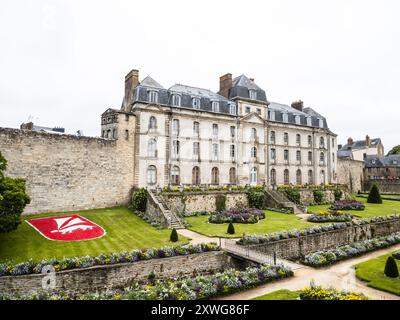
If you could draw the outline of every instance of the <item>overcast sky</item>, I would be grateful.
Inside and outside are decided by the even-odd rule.
[[[0,127],[17,127],[30,118],[40,126],[64,126],[70,134],[81,128],[86,135],[100,135],[100,114],[110,107],[120,108],[123,96],[125,74],[134,68],[139,69],[141,80],[149,74],[165,87],[181,83],[218,91],[220,75],[230,72],[235,76],[245,73],[266,91],[268,100],[288,104],[299,99],[326,117],[331,130],[338,134],[338,143],[343,143],[350,137],[363,140],[366,134],[384,139],[385,152],[399,143],[400,97],[400,0],[358,1],[346,0],[324,1],[299,0],[237,1],[206,1],[173,0],[163,1],[118,1],[1,0],[0,5]]]

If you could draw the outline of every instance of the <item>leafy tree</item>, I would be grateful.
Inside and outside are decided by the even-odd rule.
[[[248,203],[251,208],[263,209],[264,205],[264,201],[266,196],[266,193],[263,187],[252,187],[248,189],[247,193]]]
[[[392,256],[389,256],[386,262],[384,272],[387,277],[396,278],[400,275],[399,274],[398,268],[396,262]]]
[[[396,145],[398,146],[393,147],[388,153],[387,155],[393,155],[400,154],[400,145]]]
[[[227,233],[230,234],[235,234],[235,230],[232,222],[230,222],[227,229]]]
[[[369,193],[367,201],[368,203],[381,204],[382,202],[382,201],[379,190],[376,184],[374,184],[371,188],[371,189]]]
[[[178,239],[178,234],[175,228],[173,228],[170,235],[170,241],[172,242],[176,242],[180,239]]]
[[[131,208],[133,211],[145,212],[146,211],[147,197],[147,192],[145,188],[141,188],[134,192],[134,193],[132,197],[132,201]]]
[[[30,197],[27,195],[26,190],[25,180],[21,178],[12,178],[4,176],[4,172],[7,167],[7,162],[3,155],[0,153],[0,233],[9,232],[15,230],[21,222],[21,215],[26,205],[30,203]]]

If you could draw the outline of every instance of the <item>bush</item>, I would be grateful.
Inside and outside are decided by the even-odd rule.
[[[334,190],[334,195],[335,201],[340,201],[342,197],[343,193],[342,190],[337,188],[337,189]]]
[[[322,191],[318,190],[314,190],[313,192],[314,202],[317,204],[321,204],[323,202],[324,194]]]
[[[286,190],[285,191],[286,195],[289,200],[299,205],[301,196],[299,190],[293,189],[288,189]]]
[[[226,196],[224,195],[219,195],[221,194],[217,195],[215,200],[216,204],[216,210],[217,212],[221,212],[225,210],[226,206]]]
[[[176,242],[180,239],[178,239],[178,234],[175,228],[173,228],[171,232],[170,239],[171,242]]]
[[[392,255],[395,259],[400,260],[400,251],[396,251],[398,252],[393,253],[393,255]]]
[[[134,193],[132,197],[132,205],[131,203],[132,210],[141,212],[145,212],[146,211],[147,197],[147,191],[145,188],[141,188],[134,192]]]
[[[235,230],[232,222],[230,222],[227,229],[227,233],[232,235],[235,234]]]
[[[398,267],[397,266],[396,262],[392,256],[389,256],[386,262],[384,272],[387,277],[393,278],[397,278],[399,275]]]
[[[264,188],[258,187],[252,187],[247,191],[247,195],[248,199],[249,207],[251,207],[259,209],[263,209],[264,207],[265,192]]]
[[[15,178],[5,177],[3,173],[7,167],[7,162],[0,152],[0,233],[14,231],[21,222],[21,215],[26,205],[30,203],[31,198],[27,195],[26,190],[25,180],[20,178]]]
[[[368,196],[367,202],[370,203],[378,204],[382,204],[382,201],[379,190],[376,184],[374,184],[371,188],[371,189]]]

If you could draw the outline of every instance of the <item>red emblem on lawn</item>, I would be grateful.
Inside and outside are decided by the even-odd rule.
[[[105,234],[105,230],[101,227],[90,221],[89,220],[78,215],[69,215],[67,216],[60,216],[27,220],[27,222],[45,237],[51,240],[68,241],[78,241],[99,238]]]

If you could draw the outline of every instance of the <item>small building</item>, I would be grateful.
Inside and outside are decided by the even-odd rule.
[[[391,155],[387,156],[367,156],[364,162],[364,186],[365,190],[369,190],[373,184],[377,185],[381,192],[392,193],[400,193],[400,155]]]
[[[34,125],[34,123],[32,122],[27,122],[29,123],[25,123],[21,124],[20,129],[23,130],[27,130],[39,132],[44,132],[56,134],[64,134],[65,132],[65,128],[61,127],[56,127],[50,128],[52,127],[46,127]]]
[[[351,138],[348,138],[347,144],[343,146],[339,144],[338,153],[338,157],[342,158],[346,158],[359,161],[364,161],[368,155],[376,156],[380,156],[380,157],[384,156],[384,147],[380,138],[370,139],[368,134],[364,140],[355,141]]]

